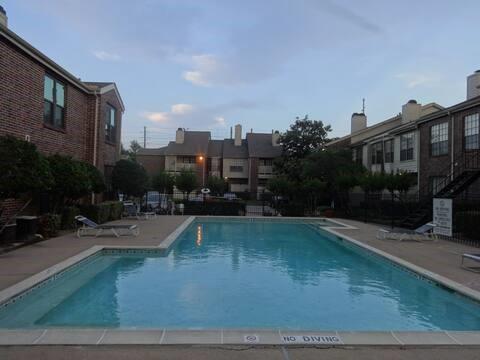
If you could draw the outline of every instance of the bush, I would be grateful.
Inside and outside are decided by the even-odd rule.
[[[454,231],[462,233],[462,235],[470,239],[478,239],[478,225],[480,222],[480,213],[477,211],[457,211],[455,214],[454,221],[455,227]]]
[[[123,206],[122,202],[116,201],[110,201],[91,205],[85,205],[81,206],[81,214],[99,224],[114,220],[120,219],[123,210]]]
[[[61,229],[70,229],[74,228],[76,224],[75,217],[75,216],[80,215],[80,210],[78,207],[74,206],[67,206],[69,207],[64,207],[61,216]]]
[[[214,201],[204,202],[184,201],[185,207],[184,215],[209,215],[232,216],[236,216],[245,214],[245,203],[238,201]]]
[[[37,231],[46,239],[53,237],[57,235],[60,228],[61,223],[61,219],[60,215],[56,214],[44,214],[39,218]]]
[[[117,162],[112,172],[112,178],[111,178],[113,189],[124,194],[128,197],[133,196],[140,196],[144,194],[147,189],[149,180],[145,169],[141,165],[133,161],[123,159]]]

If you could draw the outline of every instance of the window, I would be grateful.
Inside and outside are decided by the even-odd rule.
[[[443,176],[431,176],[433,177],[429,177],[429,188],[430,194],[436,195],[446,184],[445,179],[447,178]]]
[[[231,165],[230,168],[230,172],[243,172],[243,166],[233,165]]]
[[[358,164],[362,164],[363,162],[363,147],[361,146],[353,149],[353,161]]]
[[[108,104],[107,103],[107,107],[105,117],[105,140],[114,143],[116,140],[116,109],[112,106]]]
[[[273,159],[259,159],[259,165],[262,166],[273,166]]]
[[[413,160],[414,158],[414,141],[415,137],[413,132],[409,133],[403,134],[400,137],[400,161],[404,161]]]
[[[466,116],[464,119],[464,139],[465,149],[468,150],[480,149],[479,125],[479,114],[477,113],[472,115]]]
[[[448,154],[448,121],[440,124],[435,125],[430,128],[430,132],[431,154],[433,156],[437,156],[444,155]]]
[[[385,159],[385,163],[392,163],[394,160],[394,145],[393,138],[392,140],[388,140],[384,142]]]
[[[371,163],[374,164],[382,164],[383,160],[382,142],[378,142],[378,143],[371,145]]]
[[[60,128],[64,128],[65,124],[64,119],[65,110],[64,112],[65,102],[65,86],[61,83],[49,76],[45,75],[44,80],[44,123],[54,127]]]
[[[196,157],[194,156],[179,156],[177,157],[177,161],[178,163],[189,164],[195,164],[196,162]]]

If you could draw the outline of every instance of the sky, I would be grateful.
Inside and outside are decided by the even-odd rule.
[[[9,28],[83,81],[115,81],[126,107],[122,125],[122,140],[126,146],[133,139],[143,142],[143,128],[147,129],[147,147],[158,147],[173,139],[177,127],[195,130],[211,130],[213,138],[230,137],[230,126],[242,123],[244,131],[267,132],[274,130],[285,131],[297,116],[323,121],[333,127],[332,136],[343,136],[350,132],[351,113],[361,111],[364,97],[369,126],[400,113],[402,105],[412,98],[423,104],[434,102],[447,106],[463,101],[466,95],[466,76],[480,68],[479,26],[480,0],[401,0],[234,0],[0,0],[9,17]]]

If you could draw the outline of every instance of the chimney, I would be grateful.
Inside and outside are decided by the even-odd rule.
[[[416,100],[409,100],[407,103],[402,106],[402,123],[406,123],[418,120],[419,119],[421,115],[421,111],[422,107],[420,103],[419,105]]]
[[[242,127],[240,124],[236,124],[238,125],[235,125],[235,130],[234,145],[237,146],[241,146],[242,142]]]
[[[480,70],[477,70],[472,74],[467,77],[467,100],[471,99],[475,97],[480,96]]]
[[[185,131],[183,128],[178,128],[176,132],[176,138],[175,142],[178,144],[182,144],[184,143]]]
[[[8,18],[5,10],[0,4],[0,26],[8,27]]]
[[[273,132],[272,133],[272,145],[275,146],[280,146],[280,142],[279,141],[280,135],[279,131],[275,131]]]
[[[367,118],[365,114],[363,113],[353,113],[351,117],[351,134],[352,134],[361,130],[365,129],[367,126]]]

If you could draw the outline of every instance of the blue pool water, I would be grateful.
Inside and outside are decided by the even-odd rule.
[[[178,239],[167,254],[151,253],[136,254],[108,253],[97,256],[0,311],[0,327],[64,327],[211,328],[245,328],[326,330],[480,330],[480,308],[478,304],[432,283],[418,278],[410,272],[393,265],[388,261],[306,224],[256,221],[233,222],[208,220],[204,222],[197,220]]]

